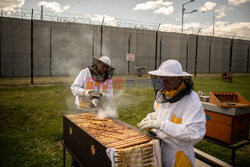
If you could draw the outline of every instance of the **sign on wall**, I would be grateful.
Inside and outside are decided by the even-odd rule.
[[[135,57],[135,54],[131,53],[127,53],[126,58],[127,61],[134,61]]]

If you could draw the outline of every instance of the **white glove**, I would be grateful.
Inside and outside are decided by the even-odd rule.
[[[82,96],[86,95],[85,94],[85,89],[81,88],[79,88],[77,92],[77,95]]]
[[[155,118],[155,112],[154,112],[147,114],[147,115],[141,122],[152,119],[154,120]]]
[[[100,101],[101,100],[99,100],[95,98],[94,100],[93,98],[91,102],[93,106],[97,107]]]
[[[91,98],[91,94],[90,96],[91,91],[94,91],[91,89],[87,89],[89,90],[85,90],[85,97],[90,98]]]
[[[146,118],[155,120],[156,118],[156,114],[157,113],[153,112],[146,115],[148,116]]]
[[[150,129],[149,133],[152,135],[156,136],[157,134],[157,130],[155,129]]]
[[[101,98],[103,98],[107,95],[103,92],[100,92],[101,96]]]
[[[138,124],[136,125],[141,129],[160,129],[161,128],[163,123],[162,122],[151,119],[147,119],[149,120],[144,120],[143,122],[143,120]]]

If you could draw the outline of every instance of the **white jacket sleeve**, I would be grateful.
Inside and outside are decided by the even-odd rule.
[[[204,110],[202,104],[197,100],[191,102],[193,103],[189,105],[184,109],[184,113],[182,119],[182,124],[176,124],[168,120],[164,121],[160,129],[161,131],[165,133],[167,138],[174,143],[180,146],[185,146],[190,144],[194,144],[198,142],[202,139],[205,134],[206,129],[205,126],[206,120]]]
[[[84,96],[85,91],[86,75],[86,69],[85,69],[80,72],[71,86],[71,90],[73,95],[76,96]]]

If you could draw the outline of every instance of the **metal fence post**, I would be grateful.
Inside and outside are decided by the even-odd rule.
[[[232,72],[232,53],[233,43],[233,39],[231,39],[230,51],[229,64],[229,72]]]
[[[160,51],[159,64],[160,66],[162,59],[162,40],[163,36],[161,36],[160,41]]]
[[[43,20],[43,5],[41,5],[41,10],[40,19]]]
[[[232,59],[233,45],[233,41],[236,34],[236,32],[231,40],[230,51],[229,64],[229,72],[232,72]]]
[[[188,70],[188,64],[189,50],[189,46],[190,36],[189,38],[186,45],[186,73]]]
[[[156,32],[156,39],[155,52],[155,71],[157,68],[157,57],[158,43],[158,34],[159,28],[161,24],[159,24]]]
[[[156,38],[155,51],[155,71],[157,68],[157,55],[158,41],[158,29],[156,32]]]
[[[52,26],[50,26],[50,76],[52,76]]]
[[[104,18],[106,17],[103,17],[101,28],[101,33],[100,46],[100,58],[102,55],[102,51],[103,37],[103,28]]]
[[[131,37],[131,33],[130,33],[128,41],[128,53],[130,53],[130,43]],[[128,61],[128,74],[130,74],[130,61]]]
[[[209,61],[208,65],[209,63],[209,68],[208,72],[211,73],[210,69],[211,67],[211,49],[212,39],[209,44]]]
[[[195,60],[195,68],[194,75],[196,78],[197,68],[197,64],[198,50],[198,35],[201,29],[200,28],[196,36],[196,47]]]
[[[33,10],[32,8],[31,19],[31,84],[33,84]]]
[[[95,33],[95,29],[93,32],[92,41],[92,61],[94,57],[94,47],[95,49],[94,45],[95,35],[94,37]]]
[[[196,35],[196,47],[195,60],[195,68],[194,75],[196,78],[197,68],[197,64],[198,50],[198,35]]]

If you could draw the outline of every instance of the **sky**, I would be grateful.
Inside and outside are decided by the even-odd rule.
[[[249,40],[250,38],[250,0],[194,0],[193,2],[187,3],[191,0],[0,0],[0,10],[7,12],[16,12],[19,8],[26,9],[34,9],[35,12],[40,12],[41,6],[42,4],[45,12],[49,11],[54,12],[59,16],[68,13],[83,15],[87,18],[101,23],[104,16],[104,25],[110,25],[117,26],[117,20],[125,22],[134,22],[140,24],[160,25],[159,30],[162,31],[170,31],[181,32],[182,18],[182,4],[184,4],[185,12],[183,21],[184,33],[195,32],[197,33],[200,28],[200,34],[208,34],[212,35],[213,29],[214,28],[215,35],[219,36],[222,34],[228,37],[243,37]],[[197,12],[191,13],[193,10],[197,10]]]

